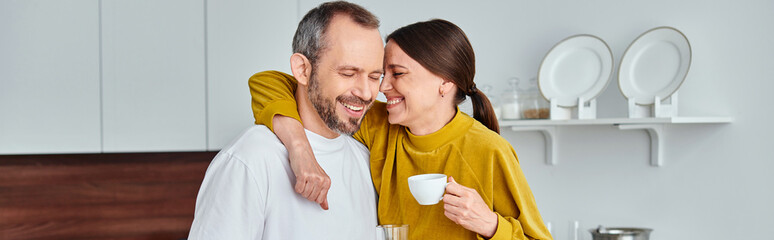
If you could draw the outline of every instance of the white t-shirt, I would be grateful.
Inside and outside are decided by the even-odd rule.
[[[331,179],[331,187],[328,193],[329,210],[324,210],[316,203],[308,200],[294,191],[295,178],[290,167],[286,148],[268,128],[261,124],[249,128],[236,140],[219,152],[209,166],[197,197],[194,220],[189,235],[189,239],[227,239],[231,240],[246,239],[374,239],[377,223],[375,190],[369,173],[369,151],[352,137],[342,135],[334,139],[328,139],[307,130],[306,133],[318,162]]]

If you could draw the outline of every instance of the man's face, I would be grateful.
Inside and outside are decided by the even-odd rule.
[[[316,65],[312,67],[312,73],[310,77],[308,92],[310,100],[320,116],[329,128],[342,134],[351,135],[358,130],[363,117],[377,96],[381,76],[383,72],[382,68],[384,49],[378,29],[371,29],[365,28],[352,21],[348,15],[336,15],[332,19],[325,35],[326,47],[321,53]]]

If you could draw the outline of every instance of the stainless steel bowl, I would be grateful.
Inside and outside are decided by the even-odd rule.
[[[588,230],[592,233],[593,240],[648,240],[650,232],[652,232],[652,229],[644,228],[613,227],[605,227],[599,226],[598,228]]]

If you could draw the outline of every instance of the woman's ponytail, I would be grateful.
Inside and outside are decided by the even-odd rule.
[[[499,124],[493,108],[487,96],[482,92],[475,88],[475,86],[467,93],[470,97],[473,108],[473,117],[484,125],[491,130],[499,134]]]

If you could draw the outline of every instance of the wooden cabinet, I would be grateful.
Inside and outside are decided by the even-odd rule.
[[[194,1],[184,0],[138,1],[104,0],[101,5],[102,17],[103,81],[102,85],[103,97],[102,115],[103,119],[103,152],[184,151],[206,149],[205,85],[205,25],[203,0]]]
[[[60,1],[27,0],[23,1],[0,1],[0,154],[94,152],[100,152],[100,126],[99,21],[99,9],[97,0],[87,1],[64,0]]]

